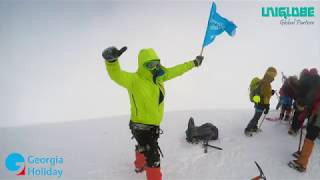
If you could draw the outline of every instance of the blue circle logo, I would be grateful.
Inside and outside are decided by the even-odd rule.
[[[23,156],[21,154],[17,153],[12,153],[6,158],[5,165],[6,163],[6,168],[10,171],[17,173],[17,175],[24,175],[25,171],[25,160]]]

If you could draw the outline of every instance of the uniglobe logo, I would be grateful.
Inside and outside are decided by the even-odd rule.
[[[313,25],[315,24],[314,17],[316,16],[316,12],[317,12],[314,6],[304,6],[300,7],[296,6],[285,7],[281,6],[276,6],[274,7],[262,7],[261,9],[262,17],[280,17],[280,24],[283,25]]]
[[[7,169],[12,172],[16,174],[18,176],[24,176],[25,174],[26,165],[24,157],[21,154],[17,153],[11,153],[11,154],[7,156],[5,163]]]

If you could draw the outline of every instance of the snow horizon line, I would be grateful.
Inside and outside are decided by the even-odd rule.
[[[81,122],[85,121],[94,120],[102,120],[112,118],[123,118],[128,117],[128,120],[130,115],[129,113],[126,114],[119,114],[111,116],[102,116],[89,118],[77,119],[62,120],[58,120],[54,122],[36,122],[22,123],[10,124],[4,125],[0,125],[0,129],[11,128],[28,127],[33,126],[52,125],[67,123]],[[217,111],[217,110],[222,111],[231,111],[229,110],[238,111],[242,111],[246,110],[249,111],[252,109],[246,108],[224,108],[220,107],[222,108],[213,108],[201,109],[197,109],[177,110],[173,110],[165,111],[165,113],[164,115],[173,113],[182,112],[189,112]]]

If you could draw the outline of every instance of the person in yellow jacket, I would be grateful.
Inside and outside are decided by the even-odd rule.
[[[262,115],[262,113],[266,114],[269,112],[270,104],[270,100],[275,91],[273,90],[272,89],[271,84],[274,80],[275,76],[276,78],[277,73],[276,69],[273,67],[269,67],[265,73],[263,78],[258,86],[257,93],[257,95],[253,97],[253,101],[255,102],[255,113],[253,117],[245,129],[244,133],[249,136],[252,136],[252,133],[258,131],[258,129],[257,125],[259,120]]]
[[[160,155],[161,151],[158,144],[158,140],[160,132],[160,128],[159,127],[163,117],[164,107],[164,101],[165,93],[164,82],[179,76],[190,70],[196,66],[200,66],[204,56],[198,56],[193,60],[168,68],[161,66],[160,59],[156,53],[152,48],[145,49],[141,49],[138,56],[138,68],[137,72],[132,73],[124,71],[121,68],[118,59],[127,48],[125,46],[119,50],[115,47],[109,47],[103,51],[102,55],[105,61],[107,71],[111,79],[121,86],[127,89],[130,100],[131,108],[130,128],[133,135],[137,142],[136,149],[136,158],[134,162],[136,172],[146,171],[147,180],[162,180],[162,174],[160,168]]]

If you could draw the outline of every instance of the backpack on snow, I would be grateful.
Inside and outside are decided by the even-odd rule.
[[[217,140],[218,138],[218,128],[211,123],[206,123],[200,126],[199,127],[195,126],[194,120],[191,116],[188,123],[188,127],[186,131],[186,138],[187,142],[192,143],[199,143],[197,142],[202,141]]]
[[[253,99],[254,96],[259,94],[259,88],[261,80],[260,78],[256,77],[255,77],[251,80],[249,88],[249,97],[251,102],[254,102]]]

